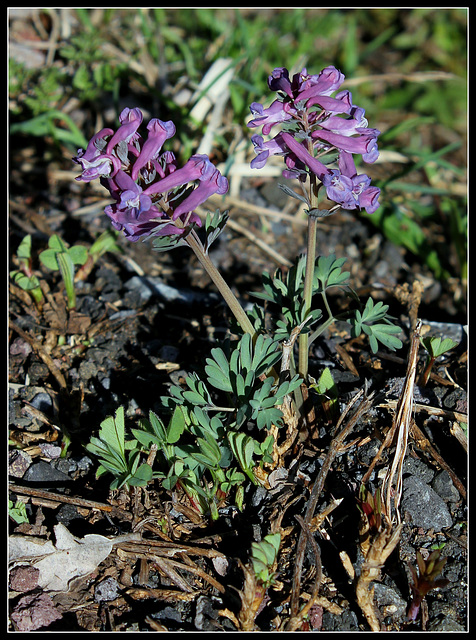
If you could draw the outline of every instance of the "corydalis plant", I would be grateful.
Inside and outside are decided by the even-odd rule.
[[[365,210],[369,213],[375,212],[379,205],[380,189],[370,186],[370,178],[365,174],[357,174],[353,154],[360,154],[365,162],[374,162],[378,157],[377,138],[380,132],[376,129],[369,129],[363,108],[353,105],[351,93],[346,90],[330,96],[339,89],[344,80],[344,75],[333,66],[329,66],[316,75],[310,75],[305,68],[291,79],[287,68],[276,68],[268,78],[268,85],[271,91],[277,92],[278,98],[266,110],[261,103],[253,103],[250,107],[253,118],[248,124],[249,128],[262,127],[262,133],[268,136],[275,125],[282,124],[281,131],[268,141],[258,134],[251,137],[257,154],[250,167],[259,169],[265,165],[271,154],[283,156],[286,166],[282,177],[299,179],[302,195],[283,187],[284,192],[308,203],[308,232],[307,255],[302,314],[306,318],[311,312],[317,233],[317,219],[331,214],[340,208]],[[299,335],[299,372],[306,380],[308,373],[309,340],[307,332]],[[328,199],[336,203],[331,209],[317,207],[323,186]],[[337,168],[330,168],[327,163],[332,162],[337,163]],[[322,157],[329,154],[325,164]],[[309,178],[308,188],[303,187]]]
[[[174,136],[176,129],[172,121],[163,122],[155,117],[147,124],[148,136],[145,141],[138,132],[144,116],[140,110],[125,108],[119,118],[121,125],[117,131],[107,128],[94,135],[85,152],[81,149],[73,160],[82,166],[83,172],[76,180],[90,181],[99,178],[116,202],[104,208],[114,228],[122,231],[127,238],[134,242],[145,236],[182,236],[189,231],[193,225],[201,226],[201,219],[192,212],[213,193],[224,194],[228,189],[228,181],[213,165],[206,155],[194,155],[180,169],[172,152],[162,150],[163,143]]]
[[[120,126],[116,131],[106,127],[94,135],[89,142],[86,150],[79,149],[78,154],[73,160],[82,167],[82,174],[76,179],[88,182],[99,178],[102,184],[110,193],[115,202],[104,209],[115,229],[123,232],[124,236],[134,243],[141,239],[153,238],[154,248],[163,251],[185,244],[190,246],[226,301],[244,331],[254,336],[255,332],[246,314],[208,256],[208,248],[226,222],[226,214],[217,221],[208,219],[206,224],[207,240],[202,244],[195,231],[202,223],[195,210],[213,194],[225,194],[228,189],[228,181],[214,166],[206,155],[195,154],[180,168],[173,153],[162,149],[164,142],[174,136],[176,129],[172,121],[165,122],[153,117],[147,125],[148,135],[145,140],[138,131],[143,119],[143,113],[138,109],[125,108],[120,115]]]

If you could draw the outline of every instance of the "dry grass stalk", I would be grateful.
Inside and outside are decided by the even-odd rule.
[[[392,464],[385,477],[381,493],[385,496],[386,512],[391,519],[391,499],[393,494],[393,501],[397,523],[401,522],[399,507],[403,487],[402,474],[403,464],[406,453],[413,410],[413,395],[418,359],[418,351],[420,343],[421,319],[416,324],[412,337],[408,359],[406,377],[390,432],[396,433],[396,448]],[[395,490],[393,493],[393,483],[396,476]]]
[[[421,320],[416,325],[415,330],[413,334],[407,361],[407,372],[402,392],[398,401],[395,415],[392,422],[392,425],[374,458],[368,468],[362,479],[362,486],[367,483],[376,465],[381,458],[383,451],[388,449],[394,439],[397,428],[399,428],[399,434],[397,444],[397,451],[394,457],[394,462],[392,465],[392,469],[398,465],[400,459],[400,468],[403,461],[401,454],[405,455],[409,429],[413,408],[413,393],[416,371],[419,342],[419,338],[421,327]],[[388,498],[390,494],[391,485],[389,485],[389,491]],[[392,472],[392,478],[396,470]],[[385,484],[387,484],[388,478],[386,478]],[[388,515],[392,512],[387,511]]]

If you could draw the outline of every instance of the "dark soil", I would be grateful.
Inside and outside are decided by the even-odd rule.
[[[232,621],[219,612],[227,609],[238,615],[241,605],[235,589],[243,587],[243,574],[237,561],[247,563],[251,543],[269,534],[269,522],[284,509],[281,529],[285,534],[279,558],[277,583],[267,591],[266,605],[255,621],[258,630],[273,630],[288,617],[295,548],[300,531],[295,515],[304,516],[310,492],[328,449],[333,426],[316,403],[317,423],[286,456],[283,465],[285,480],[270,488],[246,486],[243,512],[225,503],[216,522],[191,510],[178,494],[168,493],[156,482],[137,492],[110,492],[108,475],[95,479],[97,461],[90,458],[84,447],[104,419],[123,404],[131,427],[151,410],[161,413],[160,396],[187,373],[198,370],[211,350],[229,331],[228,311],[189,251],[181,248],[169,254],[154,254],[147,243],[131,244],[119,239],[125,253],[103,255],[86,279],[77,283],[78,301],[76,312],[67,315],[61,283],[50,273],[40,272],[49,289],[49,305],[41,314],[15,286],[10,291],[9,423],[11,499],[25,501],[29,523],[10,522],[12,533],[55,540],[53,527],[61,522],[78,539],[92,532],[113,538],[136,529],[145,541],[163,541],[204,550],[202,556],[187,556],[203,572],[220,583],[222,590],[196,573],[180,572],[191,588],[188,594],[149,557],[141,560],[118,544],[94,572],[71,583],[69,591],[53,593],[46,601],[34,578],[10,580],[13,629],[44,628],[51,630],[235,630]],[[320,594],[341,608],[339,614],[317,605],[300,628],[326,631],[365,630],[369,628],[356,600],[355,589],[338,554],[346,552],[358,575],[362,560],[358,539],[360,513],[356,505],[360,482],[392,421],[393,412],[385,403],[398,397],[406,371],[409,331],[408,310],[398,293],[419,278],[426,284],[418,314],[427,332],[457,339],[459,346],[437,364],[427,386],[415,389],[415,423],[434,448],[429,449],[411,433],[404,471],[403,530],[399,545],[386,564],[374,595],[383,630],[466,630],[466,451],[454,435],[455,412],[466,415],[466,344],[464,296],[456,292],[454,283],[438,282],[407,253],[384,239],[368,222],[343,211],[322,223],[318,240],[323,252],[348,257],[354,290],[386,302],[404,330],[404,347],[400,352],[372,355],[365,340],[351,340],[338,324],[313,344],[310,372],[315,377],[328,365],[339,389],[340,413],[359,389],[379,392],[371,410],[362,418],[332,465],[317,506],[319,511],[334,498],[343,500],[314,535],[322,556],[323,576]],[[48,235],[56,231],[68,242],[89,244],[108,224],[98,211],[81,217],[74,214],[85,191],[63,211],[59,194],[31,189],[32,207],[13,195],[10,245],[14,250],[26,233],[32,233],[34,253],[45,246]],[[244,303],[250,299],[249,292],[260,288],[260,274],[277,266],[259,249],[237,233],[225,231],[211,255]],[[430,592],[415,623],[406,619],[412,584],[408,564],[416,566],[416,551],[426,557],[436,547],[447,560],[441,575],[448,585]],[[247,216],[232,208],[232,218],[252,230],[289,261],[306,248],[303,230]],[[301,591],[311,593],[314,558],[309,546],[304,559]],[[265,191],[250,183],[241,199],[272,207]],[[372,478],[374,489],[389,458],[385,455]],[[67,432],[71,441],[65,457],[60,457],[63,433]],[[344,308],[348,299],[337,293],[330,301],[337,308]],[[110,507],[109,511],[86,506],[89,499]],[[223,569],[213,560],[211,551],[222,553]],[[67,336],[64,344],[58,346],[58,335]]]

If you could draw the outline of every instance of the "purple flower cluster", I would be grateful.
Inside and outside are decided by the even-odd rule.
[[[164,122],[155,118],[147,124],[148,136],[145,141],[137,131],[144,117],[141,110],[125,108],[119,118],[121,126],[115,132],[109,128],[104,128],[92,137],[85,151],[81,148],[73,161],[82,166],[82,175],[75,179],[87,182],[99,178],[116,202],[104,208],[114,228],[122,231],[127,238],[134,242],[143,236],[157,236],[182,235],[193,224],[201,226],[200,218],[193,211],[213,193],[224,194],[228,189],[228,181],[214,166],[206,155],[194,155],[179,169],[174,154],[168,151],[162,151],[163,143],[175,135],[175,126],[172,121]]]
[[[284,124],[283,129],[267,142],[260,134],[251,137],[257,155],[251,163],[251,167],[259,169],[265,165],[269,157],[276,154],[284,156],[287,169],[283,173],[283,177],[298,178],[304,181],[309,173],[314,174],[326,188],[328,198],[347,210],[364,209],[369,213],[374,213],[379,206],[380,189],[370,186],[370,179],[366,174],[357,175],[353,154],[360,154],[365,162],[372,163],[378,158],[377,138],[381,131],[368,127],[364,109],[352,104],[352,95],[346,89],[331,97],[340,87],[344,80],[344,75],[333,66],[329,66],[316,75],[309,75],[306,69],[290,78],[287,68],[276,68],[268,78],[268,85],[271,90],[278,92],[278,97],[266,110],[261,103],[251,103],[250,109],[254,118],[246,125],[251,128],[262,127],[263,135],[268,136],[275,125]],[[332,169],[318,159],[329,152],[338,153],[338,169]]]

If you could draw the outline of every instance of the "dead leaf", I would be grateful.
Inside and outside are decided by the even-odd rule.
[[[71,580],[78,577],[83,577],[94,571],[97,567],[111,552],[114,541],[98,534],[89,534],[81,539],[75,538],[64,525],[59,524],[54,527],[56,542],[55,546],[50,540],[46,542],[29,536],[12,536],[10,540],[10,561],[23,564],[29,560],[40,571],[38,586],[47,591],[67,591]]]

